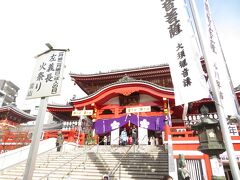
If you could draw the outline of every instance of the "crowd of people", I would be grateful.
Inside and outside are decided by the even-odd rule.
[[[137,145],[138,143],[138,132],[136,126],[131,127],[133,128],[127,129],[125,126],[120,132],[119,141],[119,145],[123,145],[123,146],[127,145],[131,145],[133,144]],[[99,140],[101,143],[99,144],[106,145],[110,145],[111,143],[111,137],[110,133],[106,133],[108,134],[104,134],[104,136],[101,136]],[[161,144],[161,138],[159,137],[155,137],[154,135],[150,135],[150,137],[148,139],[148,145],[155,145],[157,146]]]
[[[131,134],[127,135],[127,133],[126,128],[124,128],[120,135],[120,144],[123,145],[123,146],[129,144],[127,145],[137,144],[137,130],[135,126],[133,126],[133,128],[131,130]]]

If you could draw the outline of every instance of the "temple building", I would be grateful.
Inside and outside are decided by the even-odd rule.
[[[216,108],[213,100],[208,98],[189,103],[187,107],[183,105],[175,106],[174,97],[174,91],[170,73],[170,67],[166,64],[160,65],[101,73],[93,74],[75,74],[71,73],[70,75],[75,84],[79,86],[88,96],[79,99],[75,97],[69,101],[67,105],[60,105],[48,104],[48,110],[53,116],[56,121],[63,123],[63,132],[67,133],[68,140],[80,143],[81,144],[101,142],[106,137],[108,137],[108,144],[115,145],[121,144],[121,133],[126,127],[127,135],[131,137],[133,128],[137,126],[137,140],[139,145],[145,145],[154,143],[156,145],[167,145],[170,141],[167,137],[171,137],[173,160],[176,167],[180,152],[185,155],[185,157],[188,162],[188,167],[196,178],[200,173],[202,178],[207,177],[211,179],[212,172],[209,157],[198,150],[199,144],[198,136],[192,131],[191,126],[197,123],[202,116],[200,110],[203,105],[208,109],[208,117],[212,119],[218,119]],[[238,124],[234,123],[235,130],[230,131],[232,137],[237,158],[240,154]],[[229,178],[231,175],[227,158],[225,151],[220,157],[224,165],[225,175]],[[75,116],[73,112],[92,110],[92,114],[87,114],[83,116]],[[238,88],[235,91],[238,102],[240,98],[240,92]],[[202,62],[203,70],[206,71],[203,59]],[[79,136],[71,132],[81,132]]]
[[[189,104],[187,112],[184,111],[184,106],[175,106],[174,101],[174,95],[169,66],[166,64],[155,66],[131,69],[115,71],[105,73],[91,74],[70,74],[71,77],[75,84],[79,86],[88,96],[78,99],[71,99],[68,105],[55,105],[53,104],[48,106],[48,111],[51,112],[57,121],[61,121],[65,130],[75,129],[79,124],[79,116],[72,116],[73,111],[86,109],[87,110],[93,110],[93,114],[84,118],[82,125],[84,128],[84,123],[88,122],[88,126],[90,129],[87,133],[92,132],[100,137],[106,135],[111,136],[111,144],[119,144],[119,136],[124,127],[127,128],[127,132],[131,137],[131,130],[133,126],[138,127],[138,139],[140,144],[147,144],[150,137],[157,138],[159,142],[163,142],[162,133],[166,117],[173,127],[178,126],[187,126],[195,123],[200,117],[200,108],[203,104],[208,107],[210,116],[217,119],[216,109],[213,101],[209,99],[204,99]],[[137,112],[136,108],[142,108],[141,112]]]
[[[35,117],[30,115],[14,106],[5,106],[0,108],[0,154],[4,152],[24,146],[30,143],[30,139],[28,129],[21,129],[21,124],[26,123],[30,121],[35,121]]]
[[[87,131],[98,135],[101,139],[105,135],[111,136],[111,144],[119,144],[119,136],[124,127],[127,129],[128,135],[131,135],[131,130],[133,126],[138,127],[139,141],[140,144],[148,144],[148,141],[151,136],[158,137],[160,140],[166,114],[164,111],[171,109],[172,124],[183,124],[181,120],[182,107],[174,107],[174,98],[173,87],[171,79],[169,67],[165,65],[151,67],[135,69],[88,75],[78,74],[70,74],[72,80],[89,96],[78,99],[72,99],[67,106],[51,105],[48,106],[48,110],[58,119],[63,122],[64,125],[73,128],[78,124],[79,117],[72,116],[72,111],[77,110],[93,110],[93,114],[85,119],[90,119],[92,123],[92,131]],[[142,108],[142,112],[134,113],[135,112],[129,113],[129,109],[134,111],[134,107]]]

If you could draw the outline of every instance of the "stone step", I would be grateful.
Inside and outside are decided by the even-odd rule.
[[[166,162],[168,161],[167,158],[166,159],[152,160],[144,160],[146,159],[138,160],[134,161],[134,159],[125,159],[120,162],[126,163],[127,162],[132,163],[130,162],[140,163],[144,162],[145,163],[155,163]],[[87,159],[87,162],[94,163],[111,163],[109,164],[120,161],[117,159]],[[66,161],[60,160],[62,161],[58,160],[60,161],[52,161],[47,164],[50,164],[61,164],[69,162],[72,162],[70,161]],[[75,164],[84,162],[84,159],[79,159],[81,160],[74,160],[73,164],[74,162]],[[36,162],[36,166],[37,166],[46,164],[48,163],[46,162]]]
[[[52,169],[50,170],[57,169],[63,169],[61,170],[72,168],[76,168],[74,167],[80,168],[84,168],[82,167],[89,168],[106,168],[111,169],[118,163],[110,164],[106,164],[102,163],[94,164],[87,162],[84,167],[84,164],[80,164],[66,165],[64,167],[60,167],[62,166],[61,164],[57,165],[48,165],[40,167],[36,167],[35,169],[37,170],[44,169]],[[161,168],[165,168],[163,167],[167,166],[167,162],[163,163],[151,164],[153,163],[143,163],[139,164],[139,163],[132,162],[130,163],[122,163],[122,167],[127,167],[129,170],[135,168],[154,168],[156,169]],[[25,168],[25,166],[18,166],[14,168],[16,169],[10,169],[13,170],[19,170],[23,171]]]
[[[83,155],[83,154],[85,155],[86,153],[75,153],[73,154],[51,154],[44,156],[40,156],[39,159],[41,159],[43,157],[69,157],[79,155]],[[137,153],[130,153],[127,155],[132,156],[155,156],[166,155],[166,153],[139,153],[135,152]],[[98,152],[100,153],[93,152],[89,152],[86,154],[99,154],[105,156],[103,155],[110,156],[121,156],[125,153],[112,153],[106,152],[102,153]]]
[[[68,166],[58,168],[60,167],[58,166],[48,167],[44,168],[44,167],[39,168],[35,168],[35,171],[49,171],[57,169],[57,171],[62,171],[67,170],[71,168],[72,169],[80,170],[82,169],[95,170],[106,169],[110,170],[114,168],[116,164],[110,165],[112,166],[100,165],[98,166],[94,164],[86,164],[86,166],[82,165],[78,166],[79,165],[68,167]],[[156,171],[161,171],[161,169],[165,169],[167,168],[166,165],[168,164],[151,165],[152,164],[142,165],[126,164],[121,166],[123,170],[129,170],[129,171],[141,169],[145,169],[147,170],[152,169],[156,169]],[[7,171],[3,171],[3,173],[8,172],[23,172],[25,169],[25,167],[16,167],[15,169],[11,169]]]
[[[53,166],[54,165],[62,164],[67,163],[66,166],[71,164],[74,165],[80,164],[84,162],[84,159],[79,159],[81,160],[76,160],[68,162],[69,161],[60,160],[56,161],[44,162],[36,162],[35,166],[38,167],[49,165]],[[144,162],[146,165],[146,163],[151,164],[157,164],[166,162],[169,160],[166,158],[162,159],[156,160],[143,159],[139,160],[129,159],[125,159],[121,161],[123,164],[128,163],[134,162],[135,163],[140,163]],[[108,164],[113,164],[118,162],[120,160],[112,159],[87,159],[87,164],[91,163],[98,164],[103,164],[101,163]],[[23,163],[19,166],[25,166],[26,163]]]
[[[115,180],[133,180],[158,180],[163,178],[163,176],[162,175],[158,176],[153,176],[137,177],[138,176],[123,177],[119,178],[117,175],[112,178]],[[73,176],[61,178],[61,179],[62,180],[102,180],[103,174],[95,176],[83,176],[77,175],[79,176]],[[0,175],[0,180],[23,180],[23,177],[21,176],[12,176],[6,175],[8,176],[3,175]],[[58,177],[50,177],[48,180],[59,180],[60,178]],[[31,180],[39,180],[39,177],[33,177],[33,179]],[[48,178],[44,178],[43,180],[47,180],[47,179]]]
[[[147,175],[156,176],[163,172],[167,172],[167,169],[159,171],[154,170],[156,169],[144,170],[140,170],[136,171],[136,170],[129,171],[125,171],[124,168],[121,168],[121,172],[120,174],[123,176],[138,176],[142,175],[145,176]],[[100,174],[106,174],[110,172],[107,170],[98,170],[90,171],[86,169],[81,169],[83,170],[78,170],[71,172],[71,176],[79,176],[77,175],[86,176],[96,176]],[[62,177],[68,174],[68,171],[56,171],[49,176],[54,177]],[[0,176],[4,176],[7,175],[11,177],[13,176],[17,177],[18,176],[22,176],[23,174],[23,172],[14,172],[14,176],[12,173],[13,172],[8,172],[3,174]],[[39,171],[37,171],[33,173],[35,177],[42,177],[51,171],[37,172]],[[115,174],[119,174],[119,172],[118,169],[115,173]]]
[[[50,176],[49,180],[62,179],[68,179],[67,174],[72,168],[72,172],[70,174],[71,180],[95,180],[102,179],[103,175],[109,173],[115,166],[129,147],[120,147],[117,152],[110,152],[114,149],[112,147],[108,147],[109,152],[103,152],[107,149],[104,146],[104,151],[101,152],[101,148],[100,147],[98,153],[96,153],[96,149],[91,152],[83,153],[84,149],[76,150],[69,152],[51,152],[47,154],[44,154],[38,157],[36,163],[33,180],[43,177],[52,171],[54,171]],[[123,158],[121,168],[117,169],[114,175],[115,175],[114,180],[118,180],[120,175],[121,179],[128,180],[132,179],[141,180],[145,179],[146,180],[154,179],[152,180],[160,179],[164,175],[168,173],[168,153],[159,151],[156,147],[154,152],[152,152],[155,148],[151,148],[152,151],[143,153],[141,152],[130,152],[127,157]],[[1,172],[0,176],[0,180],[23,179],[23,175],[25,168],[26,161],[20,164],[19,164],[14,167],[7,169]],[[87,155],[87,161],[84,166],[85,155]],[[64,163],[68,163],[67,164],[62,167]],[[67,162],[71,160],[71,164]]]

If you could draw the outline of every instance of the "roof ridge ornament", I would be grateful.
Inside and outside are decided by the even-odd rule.
[[[129,82],[131,81],[135,81],[137,80],[133,78],[128,76],[128,75],[125,74],[122,78],[117,81],[119,83]]]
[[[203,105],[200,109],[201,114],[205,116],[207,116],[209,112],[209,110],[207,106]]]

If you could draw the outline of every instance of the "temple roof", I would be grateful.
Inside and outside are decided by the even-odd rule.
[[[139,80],[129,77],[125,75],[124,77],[113,83],[107,85],[101,88],[95,92],[91,94],[88,96],[78,99],[73,99],[70,101],[71,103],[83,100],[88,99],[95,96],[100,93],[104,91],[105,90],[107,90],[112,87],[120,87],[117,85],[125,86],[126,88],[126,85],[132,85],[136,84],[144,86],[142,85],[145,85],[150,86],[159,90],[163,91],[167,94],[172,96],[173,99],[173,88],[169,88],[160,86],[156,84],[149,82],[150,81]]]
[[[145,93],[157,97],[165,97],[173,100],[174,96],[173,89],[160,86],[151,82],[142,80],[137,80],[133,78],[126,76],[124,76],[124,77],[113,83],[107,85],[101,88],[95,92],[85,97],[77,99],[71,99],[69,105],[60,105],[50,104],[48,105],[48,109],[51,113],[51,111],[58,112],[56,111],[62,112],[66,112],[73,111],[77,104],[80,110],[80,107],[88,106],[91,106],[92,103],[102,104],[109,99],[120,94],[130,94],[136,91]]]
[[[4,118],[3,117],[15,122],[20,123],[25,123],[29,121],[32,121],[36,119],[36,117],[29,114],[21,110],[16,107],[9,105],[11,106],[5,106],[0,108],[0,119]]]
[[[94,74],[78,74],[70,73],[70,75],[73,81],[88,95],[93,93],[97,90],[107,85],[115,82],[127,75],[127,76],[135,78],[135,79],[148,81],[152,82],[157,80],[156,79],[170,78],[170,72],[169,65],[165,64],[160,65],[150,66],[144,67],[118,70],[107,72],[102,72]],[[169,87],[173,87],[171,82],[169,82],[164,84],[167,84],[162,86]]]

